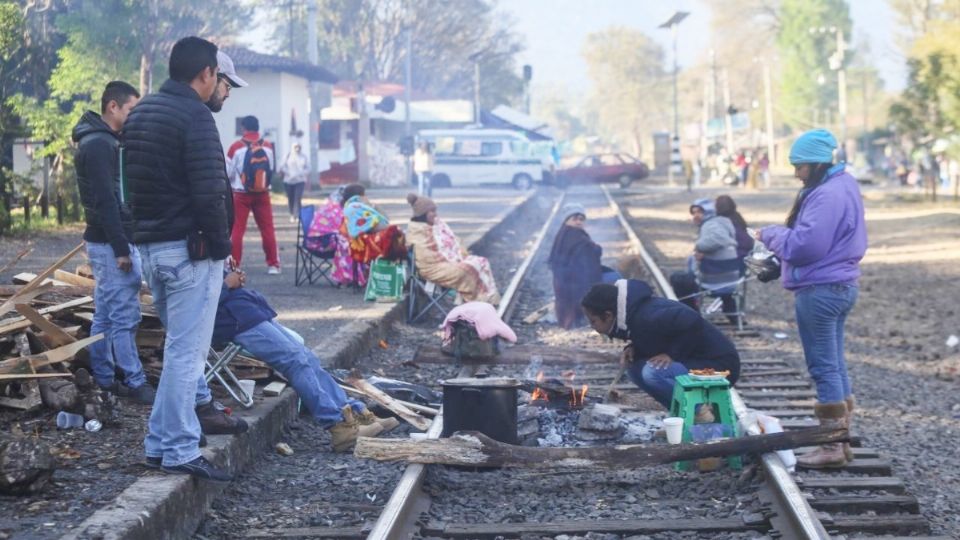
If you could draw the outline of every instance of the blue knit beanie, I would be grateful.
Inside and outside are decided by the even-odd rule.
[[[821,129],[815,129],[807,132],[801,135],[795,142],[790,150],[789,160],[791,164],[828,163],[833,163],[833,152],[837,147],[838,144],[834,136],[828,131]]]

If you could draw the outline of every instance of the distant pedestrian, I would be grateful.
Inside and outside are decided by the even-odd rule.
[[[227,152],[228,168],[233,194],[234,207],[236,214],[231,235],[233,259],[238,266],[242,263],[243,238],[246,231],[248,218],[251,211],[260,231],[263,249],[268,269],[267,273],[273,275],[280,274],[281,270],[274,226],[270,193],[271,180],[275,169],[274,145],[262,137],[259,132],[260,126],[258,118],[252,115],[241,118],[241,126],[244,132],[241,138],[233,143]]]
[[[214,95],[218,82],[217,46],[198,37],[186,37],[174,44],[169,61],[170,76],[157,93],[145,97],[129,116],[124,126],[125,167],[134,222],[134,240],[143,258],[143,272],[153,293],[153,301],[166,332],[162,372],[145,439],[147,462],[159,462],[165,472],[187,474],[214,481],[232,481],[232,475],[206,461],[199,449],[202,423],[214,421],[231,429],[223,432],[240,433],[248,428],[242,420],[227,416],[209,401],[199,403],[197,393],[211,339],[223,275],[224,260],[231,254],[229,231],[233,216],[225,172],[224,155],[212,113],[205,103]]]
[[[795,294],[797,324],[808,370],[815,383],[817,399],[814,410],[821,426],[849,428],[854,404],[853,392],[844,356],[844,324],[858,297],[859,264],[867,249],[867,238],[862,197],[856,179],[846,171],[844,162],[833,164],[833,153],[838,143],[830,132],[818,129],[802,134],[790,150],[790,162],[795,168],[795,175],[803,184],[784,226],[768,226],[757,232],[756,237],[782,261],[781,273],[783,286]],[[810,468],[841,467],[854,458],[847,445],[832,442],[798,458],[798,465]]]
[[[435,165],[434,157],[430,143],[423,141],[418,146],[415,151],[414,158],[414,171],[417,175],[418,179],[418,193],[430,196],[432,193],[431,176]]]
[[[95,380],[100,387],[122,396],[128,396],[143,404],[152,405],[156,392],[146,381],[135,341],[136,333],[141,317],[139,298],[142,266],[139,250],[133,244],[133,217],[124,201],[118,165],[119,134],[131,110],[139,101],[140,95],[134,87],[123,81],[114,81],[107,84],[101,96],[101,115],[88,110],[73,130],[72,138],[79,145],[75,161],[78,188],[85,215],[86,227],[83,237],[95,280],[95,312],[90,334],[104,334],[105,338],[89,347],[90,360]],[[122,381],[114,381],[117,370],[122,374]]]
[[[287,155],[281,168],[283,175],[283,181],[287,198],[291,222],[296,222],[300,211],[303,193],[306,185],[307,178],[309,171],[309,163],[306,154],[302,153],[302,148],[300,143],[295,143],[290,151]]]

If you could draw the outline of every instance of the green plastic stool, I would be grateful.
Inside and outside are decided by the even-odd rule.
[[[690,426],[693,426],[697,406],[704,403],[708,403],[714,406],[716,421],[729,427],[735,436],[740,436],[730,394],[730,384],[726,379],[712,380],[698,380],[686,375],[679,375],[675,380],[670,410],[671,416],[683,418],[684,422],[683,427],[682,442],[692,442]],[[737,469],[743,468],[740,456],[729,456],[727,462],[729,467]],[[689,461],[675,463],[675,470],[689,470],[692,465]]]

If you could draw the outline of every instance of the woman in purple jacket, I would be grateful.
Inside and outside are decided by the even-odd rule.
[[[845,163],[831,164],[838,141],[826,130],[814,130],[803,134],[791,148],[790,161],[795,168],[795,175],[803,184],[784,226],[768,226],[757,232],[755,236],[781,259],[783,286],[795,294],[797,324],[809,373],[815,382],[817,394],[816,415],[822,426],[849,427],[853,403],[853,396],[844,358],[844,323],[856,301],[858,293],[859,263],[868,247],[862,199],[856,179],[845,171]],[[853,458],[848,446],[837,443],[824,445],[798,459],[798,465],[810,468],[841,467]]]

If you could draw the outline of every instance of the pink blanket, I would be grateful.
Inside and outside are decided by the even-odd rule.
[[[451,310],[446,317],[441,327],[444,331],[444,341],[449,342],[452,338],[452,323],[462,320],[472,323],[476,330],[479,338],[486,340],[498,336],[512,343],[517,342],[517,336],[511,328],[499,318],[495,309],[491,304],[483,302],[467,302]]]

